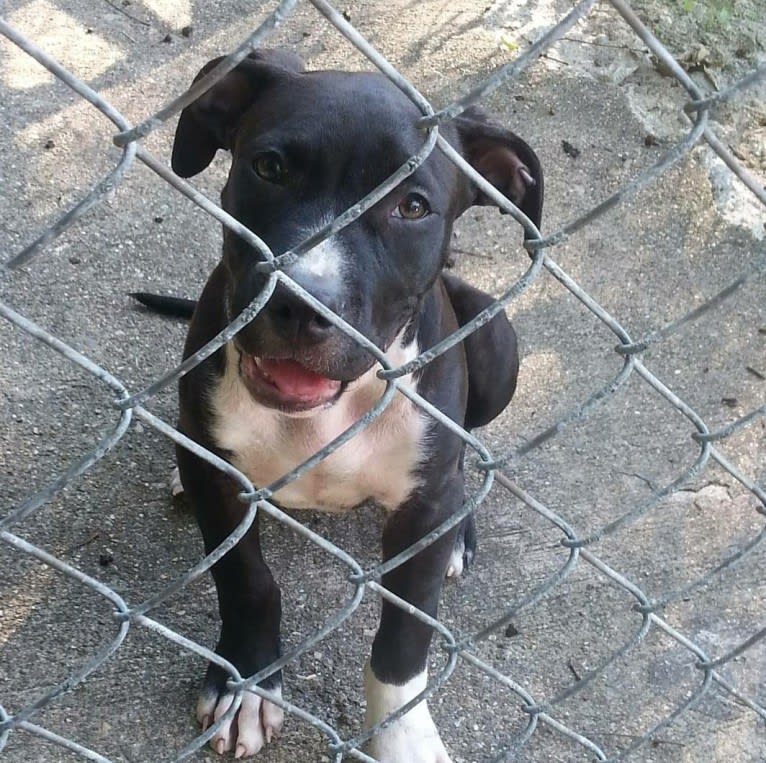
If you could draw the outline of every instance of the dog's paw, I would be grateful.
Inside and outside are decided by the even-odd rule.
[[[369,754],[381,763],[452,763],[450,758],[440,738],[425,701],[417,705],[405,715],[374,735],[369,744]],[[381,721],[422,691],[427,684],[427,675],[425,671],[401,686],[382,683],[373,674],[368,664],[366,668],[365,688],[367,700],[365,726],[369,727]]]
[[[210,740],[210,747],[220,755],[233,750],[236,760],[254,755],[279,734],[284,718],[284,711],[278,706],[247,690],[243,695],[241,704],[235,716],[224,723]],[[234,701],[234,694],[229,692],[220,694],[213,689],[201,693],[196,710],[197,718],[204,730],[224,715]],[[277,687],[270,692],[281,697],[281,687]]]
[[[184,488],[180,476],[179,468],[176,466],[172,471],[169,480],[169,485],[172,497],[175,498],[184,493]]]
[[[428,713],[425,703],[421,703],[429,722],[424,724],[423,719],[411,717],[418,715],[420,706],[415,708],[403,718],[384,729],[371,740],[369,751],[371,756],[381,763],[451,763],[451,760]]]
[[[465,546],[463,537],[459,536],[451,553],[445,577],[451,579],[455,579],[461,576],[468,565],[465,558]]]
[[[469,515],[461,525],[452,550],[445,575],[446,579],[457,579],[466,572],[473,562],[476,550],[476,534],[473,515]]]

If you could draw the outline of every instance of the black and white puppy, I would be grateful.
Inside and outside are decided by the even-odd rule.
[[[299,244],[376,187],[424,144],[418,108],[386,78],[378,74],[303,70],[302,62],[287,52],[265,51],[253,54],[180,115],[171,165],[184,178],[202,172],[221,148],[231,151],[232,165],[222,195],[223,208],[259,236],[277,255]],[[376,403],[385,389],[375,358],[280,284],[263,310],[233,339],[180,381],[180,430],[244,472],[257,487],[269,485],[348,428]],[[471,206],[490,202],[437,148],[415,172],[356,221],[285,268],[291,278],[371,340],[397,367],[447,336],[493,301],[490,296],[443,272],[455,219]],[[369,499],[390,510],[381,541],[385,560],[403,551],[461,508],[464,499],[463,442],[397,392],[386,409],[354,438],[273,496],[276,504],[293,509],[347,510]],[[503,313],[403,382],[468,430],[488,423],[504,409],[514,392],[518,367],[516,336]],[[257,521],[243,539],[213,567],[223,625],[216,651],[249,677],[280,657],[281,593],[262,557]],[[365,675],[368,728],[424,690],[431,628],[385,600]],[[539,162],[525,142],[472,109],[442,128],[441,134],[482,174],[539,225],[544,185]],[[267,278],[253,267],[263,258],[243,240],[225,229],[222,260],[211,275],[194,312],[185,348],[185,358],[211,340],[259,294]],[[474,553],[474,523],[467,521],[383,577],[384,587],[434,617],[443,577],[460,573]],[[177,453],[181,483],[195,511],[208,553],[229,535],[244,515],[236,483],[181,447]],[[424,701],[371,739],[369,753],[383,763],[449,763],[449,758]],[[242,757],[257,753],[280,729],[284,713],[274,704],[246,692],[236,718],[212,737],[212,748]],[[198,720],[206,727],[232,704],[223,669],[210,665],[197,707]],[[264,680],[263,687],[281,693],[281,673]],[[208,62],[198,78],[218,63]]]

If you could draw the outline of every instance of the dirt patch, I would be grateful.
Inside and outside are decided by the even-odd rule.
[[[561,76],[587,77],[622,90],[631,109],[645,127],[647,145],[670,145],[681,139],[692,123],[682,110],[690,96],[668,68],[644,44],[616,10],[608,3],[594,6],[585,18],[543,55],[543,63]],[[760,0],[665,0],[638,0],[630,6],[678,62],[704,95],[724,91],[751,71],[766,64],[766,20]],[[766,186],[766,76],[716,107],[709,120],[712,129],[749,171]],[[561,0],[541,0],[534,2],[497,5],[486,16],[504,45],[511,51],[523,50],[572,7]],[[720,159],[706,147],[700,146],[693,153],[708,173],[718,210],[731,222],[747,230],[759,240],[765,235],[763,207],[733,176]]]
[[[726,88],[753,69],[766,63],[766,16],[761,0],[673,0],[669,2],[647,1],[635,3],[636,9],[699,85],[707,90],[717,91]],[[741,161],[754,170],[766,173],[766,80],[761,80],[760,84],[748,89],[732,106],[722,107],[720,123],[733,121],[737,132],[733,147]]]

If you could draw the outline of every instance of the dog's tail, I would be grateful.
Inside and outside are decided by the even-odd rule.
[[[160,314],[168,316],[187,319],[191,318],[196,307],[197,302],[194,300],[170,296],[160,295],[142,292],[136,292],[129,295],[133,298],[153,311]]]

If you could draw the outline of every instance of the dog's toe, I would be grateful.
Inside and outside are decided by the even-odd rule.
[[[475,556],[475,547],[467,547],[463,538],[458,538],[450,556],[445,577],[448,579],[453,579],[461,577],[469,570],[473,563]]]
[[[219,754],[223,754],[233,749],[236,735],[236,730],[235,716],[224,721],[216,733],[210,740],[210,747]],[[227,693],[220,697],[215,707],[213,715],[213,721],[216,722],[228,711],[234,699],[234,693]]]
[[[172,471],[169,480],[169,484],[172,497],[174,498],[184,493],[184,488],[182,484],[178,467],[175,467]]]
[[[447,579],[457,578],[462,575],[464,567],[464,550],[460,547],[463,544],[461,543],[456,545],[451,554],[446,573]]]
[[[204,732],[213,722],[214,715],[218,698],[218,692],[213,690],[204,690],[199,696],[196,708],[196,717],[201,726]]]
[[[257,753],[277,735],[281,729],[284,717],[282,709],[273,703],[247,691],[243,697],[238,719],[238,736],[235,754],[235,758],[247,757]]]
[[[472,564],[476,553],[476,535],[475,520],[473,514],[469,514],[463,521],[459,528],[447,567],[446,578],[451,579],[457,578],[466,573]]]

